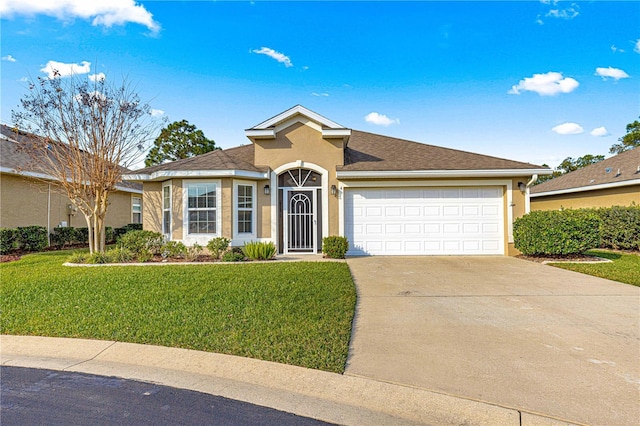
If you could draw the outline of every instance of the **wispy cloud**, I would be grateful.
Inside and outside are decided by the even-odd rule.
[[[598,67],[595,74],[601,77],[605,80],[609,78],[614,78],[617,82],[617,80],[625,78],[629,78],[629,75],[624,71],[620,69],[610,67],[606,68],[602,67]]]
[[[371,112],[364,117],[365,121],[371,124],[384,126],[388,126],[392,124],[399,124],[401,120],[397,119],[391,119],[387,116],[383,114],[380,114],[376,112]]]
[[[312,95],[318,97],[329,97],[329,94],[327,93],[322,92],[324,93],[322,93],[312,92]]]
[[[69,63],[63,63],[51,60],[39,71],[47,74],[49,79],[52,79],[58,77],[67,77],[72,75],[81,74],[86,74],[90,72],[90,62],[83,61],[79,64]]]
[[[596,137],[602,137],[609,136],[610,134],[606,127],[602,126],[594,129],[590,132],[590,135]]]
[[[567,122],[553,127],[552,130],[556,133],[561,135],[576,134],[580,134],[584,132],[584,129],[580,125],[576,123]]]
[[[92,74],[88,76],[89,80],[93,82],[105,80],[106,79],[106,75],[102,72],[97,74]]]
[[[531,77],[527,77],[522,80],[516,85],[512,86],[508,93],[518,95],[525,91],[531,91],[537,93],[542,96],[553,96],[562,93],[569,93],[576,89],[579,85],[578,81],[569,77],[564,78],[561,72],[550,72],[543,74],[535,74]]]
[[[13,62],[16,62],[16,59],[11,55],[7,55],[0,58],[4,61]]]
[[[163,116],[165,113],[165,111],[158,109],[152,109],[150,110],[150,114],[152,117],[156,117]]]
[[[140,24],[146,27],[154,33],[160,31],[160,24],[153,19],[153,15],[135,0],[58,0],[54,1],[32,0],[2,0],[0,4],[0,15],[6,16],[21,15],[30,16],[40,14],[57,18],[61,20],[69,21],[75,18],[92,19],[92,25],[97,26],[111,27],[115,25],[121,26],[130,23]]]
[[[639,53],[640,53],[640,39],[639,39],[637,40],[636,40],[634,48],[634,52]]]
[[[615,53],[623,53],[626,51],[623,49],[619,48],[614,45],[612,45],[610,49]]]
[[[253,53],[265,55],[285,65],[285,67],[292,67],[293,65],[289,57],[282,53],[270,48],[266,47],[262,47],[261,49],[256,49],[252,50]]]
[[[540,4],[541,3],[550,7],[546,13],[538,15],[536,21],[540,25],[544,25],[544,18],[558,19],[569,20],[576,18],[579,14],[579,7],[576,3],[572,3],[570,6],[562,8],[558,7],[560,2],[557,0],[540,0]]]

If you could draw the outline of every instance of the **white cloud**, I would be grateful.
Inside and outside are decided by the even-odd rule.
[[[602,126],[594,129],[589,134],[595,137],[600,137],[609,136],[610,134],[606,127]]]
[[[101,72],[101,73],[96,74],[92,74],[88,76],[89,80],[93,82],[105,80],[106,78],[105,74]]]
[[[25,15],[30,16],[40,14],[54,17],[63,20],[71,20],[75,18],[92,19],[92,25],[110,27],[116,25],[124,25],[130,22],[145,26],[154,33],[160,30],[160,25],[153,19],[153,15],[142,5],[137,4],[136,0],[1,0],[0,5],[0,15],[6,16],[19,15]]]
[[[18,81],[19,82],[25,83],[31,81],[25,76],[21,77]]]
[[[56,77],[67,77],[72,75],[81,74],[85,74],[90,72],[90,62],[84,61],[80,64],[76,64],[70,63],[68,64],[50,60],[40,71],[47,74],[49,79],[52,79]]]
[[[377,125],[388,126],[392,124],[399,124],[399,119],[391,119],[384,114],[380,114],[376,112],[371,112],[364,117],[365,121],[369,123]]]
[[[256,49],[252,50],[253,53],[266,55],[285,65],[285,67],[292,67],[293,65],[289,57],[268,47],[263,47],[260,49]]]
[[[570,7],[563,9],[552,9],[545,15],[546,17],[562,19],[569,20],[573,19],[579,15],[578,6],[574,3]]]
[[[522,80],[516,85],[511,88],[508,93],[519,95],[523,91],[530,91],[535,92],[542,96],[553,96],[562,93],[569,93],[576,89],[579,85],[578,81],[569,77],[563,78],[562,73],[556,72],[549,72],[545,74],[535,74],[531,77],[527,77]]]
[[[619,48],[614,45],[612,45],[610,49],[615,53],[623,53],[626,51],[623,49]]]
[[[11,55],[7,55],[1,58],[1,59],[5,61],[12,62],[16,62],[16,59]]]
[[[606,68],[602,67],[597,67],[595,75],[601,76],[605,81],[608,77],[617,80],[624,78],[629,78],[629,75],[624,71],[620,69],[610,67]]]
[[[329,94],[327,93],[322,92],[324,93],[322,93],[312,92],[312,95],[318,97],[329,97]]]
[[[567,122],[556,126],[552,128],[554,132],[561,135],[574,134],[580,134],[584,132],[584,130],[579,124]]]
[[[635,43],[634,52],[639,53],[640,53],[640,39],[637,39]]]
[[[150,115],[153,117],[163,116],[165,113],[165,111],[157,109],[151,109],[150,111]]]

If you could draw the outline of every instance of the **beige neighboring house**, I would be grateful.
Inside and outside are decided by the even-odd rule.
[[[550,174],[551,170],[535,165],[409,141],[350,129],[298,105],[246,130],[250,144],[138,170],[123,178],[143,183],[145,229],[161,232],[172,240],[205,245],[211,238],[223,236],[232,239],[232,245],[239,246],[248,241],[274,241],[280,253],[320,253],[323,236],[344,235],[350,242],[349,255],[504,255],[517,253],[513,246],[512,227],[514,219],[523,215],[528,209],[528,183],[536,180],[538,174]]]
[[[537,185],[531,187],[531,210],[556,210],[564,208],[580,208],[622,206],[628,206],[634,203],[640,206],[640,149],[636,148],[611,157],[605,160],[574,171]]]
[[[0,227],[7,228],[36,225],[47,227],[50,233],[53,228],[63,226],[88,227],[83,215],[72,208],[70,200],[47,181],[47,176],[29,169],[30,162],[29,154],[19,147],[30,139],[30,134],[23,132],[16,133],[11,127],[0,125]],[[131,182],[123,182],[109,198],[110,203],[106,218],[106,226],[121,227],[128,223],[142,223],[142,185]]]

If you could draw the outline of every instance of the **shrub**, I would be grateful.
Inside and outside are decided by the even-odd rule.
[[[245,259],[244,255],[236,252],[232,250],[228,251],[223,254],[221,260],[225,262],[233,262],[244,261]]]
[[[129,250],[125,248],[121,247],[115,247],[107,251],[107,253],[112,262],[117,263],[124,263],[131,262],[135,257],[133,253]]]
[[[16,248],[18,235],[15,229],[9,228],[0,228],[0,254],[8,253]]]
[[[330,258],[339,259],[344,259],[349,247],[349,242],[345,237],[337,236],[324,237],[322,243],[322,251],[325,256]]]
[[[601,219],[601,246],[607,248],[629,250],[636,250],[640,249],[640,206],[634,205],[628,207],[618,206],[596,209],[595,211]]]
[[[126,248],[139,258],[141,254],[150,255],[149,259],[154,255],[160,253],[164,244],[164,240],[162,234],[146,230],[134,230],[123,235],[118,239],[117,246],[122,248]]]
[[[189,247],[187,247],[186,254],[186,259],[190,261],[196,260],[199,255],[201,254],[204,249],[204,247],[196,243]]]
[[[182,242],[172,241],[168,241],[162,246],[161,250],[161,254],[163,258],[181,258],[186,256],[187,252],[187,248]]]
[[[88,244],[89,240],[89,231],[87,227],[82,227],[84,228],[74,228],[74,241],[77,243],[84,244]]]
[[[68,258],[67,262],[71,263],[75,263],[79,264],[86,263],[89,256],[89,252],[75,252]]]
[[[27,251],[40,251],[48,246],[48,233],[46,228],[41,226],[28,226],[26,227],[20,227],[16,228],[18,244],[18,248]]]
[[[105,242],[107,243],[111,243],[115,242],[115,233],[113,228],[109,226],[106,226],[105,229]]]
[[[113,259],[109,252],[102,253],[100,252],[95,252],[90,254],[89,254],[86,259],[85,263],[92,264],[101,264],[112,263]]]
[[[590,249],[598,247],[600,243],[600,219],[594,212],[586,210],[563,210],[561,211],[534,211],[518,219],[514,223],[513,230],[515,247],[526,255],[559,255],[578,254]]]
[[[228,248],[231,241],[227,238],[222,237],[218,237],[211,240],[207,243],[207,248],[213,257],[218,258],[224,253],[226,252]]]
[[[275,257],[276,253],[276,245],[272,242],[252,242],[245,243],[242,251],[247,258],[254,260],[269,260]]]
[[[53,229],[53,231],[50,236],[51,245],[56,246],[63,247],[72,244],[76,239],[76,229],[72,227],[58,227]]]

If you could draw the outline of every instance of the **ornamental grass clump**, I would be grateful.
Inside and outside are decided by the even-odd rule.
[[[276,245],[272,242],[252,242],[245,243],[242,249],[242,251],[247,258],[253,260],[269,260],[274,258],[276,254]]]

